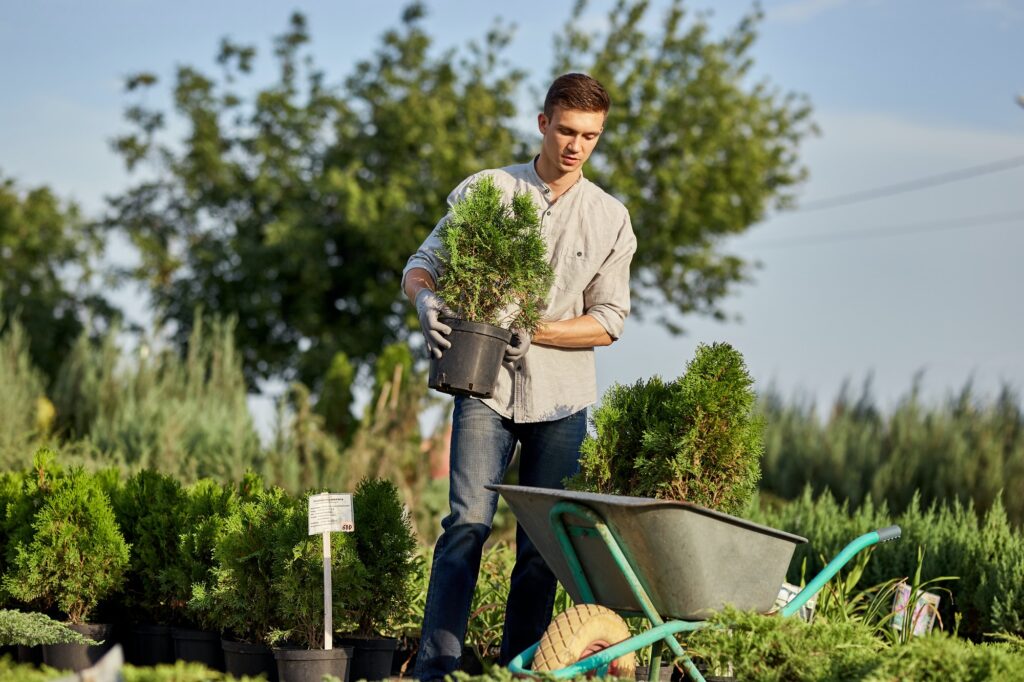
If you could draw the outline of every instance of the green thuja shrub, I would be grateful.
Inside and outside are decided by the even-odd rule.
[[[217,623],[231,636],[242,642],[267,643],[273,631],[279,630],[277,619],[277,594],[274,587],[274,563],[278,556],[276,544],[279,533],[299,507],[299,503],[282,489],[257,487],[252,479],[246,483],[248,490],[240,502],[224,520],[214,551],[214,563],[211,585],[193,584],[192,607],[207,613],[212,622]]]
[[[438,255],[444,266],[437,285],[438,294],[457,318],[508,328],[523,328],[532,332],[539,323],[541,307],[551,286],[553,272],[548,260],[546,246],[541,234],[537,207],[528,193],[515,193],[510,204],[503,203],[502,194],[491,177],[483,176],[472,185],[465,197],[452,206],[450,217],[440,230],[441,249]]]
[[[214,554],[217,542],[222,534],[224,522],[235,510],[239,498],[234,488],[207,478],[198,481],[186,489],[179,529],[170,559],[159,577],[160,583],[166,586],[171,620],[174,624],[195,626],[209,631],[219,627],[212,613],[198,604],[190,605],[194,586],[202,594],[206,594],[213,584]]]
[[[739,513],[748,506],[760,475],[759,461],[763,451],[762,422],[752,414],[755,401],[751,378],[740,353],[727,344],[700,345],[684,376],[667,383],[657,377],[628,386],[615,385],[608,391],[591,419],[597,434],[586,438],[581,449],[580,472],[569,484],[573,489],[687,501],[729,513]]]
[[[396,487],[392,482],[381,479],[364,479],[357,487],[353,496],[354,536],[356,551],[364,570],[363,589],[359,590],[358,599],[350,603],[359,635],[371,637],[391,631],[395,623],[404,619],[417,586],[417,569],[421,566],[416,560],[417,544],[408,513],[404,509]]]
[[[278,528],[278,536],[274,544],[274,558],[272,563],[276,629],[269,634],[270,643],[286,642],[309,649],[323,648],[324,639],[323,557],[322,535],[308,535],[308,504],[292,508]],[[351,605],[360,601],[361,593],[367,586],[365,570],[357,555],[355,539],[351,533],[332,533],[330,540],[333,583],[332,596],[332,621],[336,630],[344,631],[354,624],[349,615]]]
[[[179,534],[188,530],[185,524],[186,495],[180,483],[169,475],[150,470],[141,470],[132,476],[113,496],[114,511],[123,534],[131,546],[131,562],[123,600],[131,618],[163,624],[172,622],[174,596],[173,585],[166,580],[166,568],[177,561]]]
[[[33,469],[24,476],[22,497],[15,509],[8,507],[8,522],[14,526],[7,550],[8,567],[3,579],[3,591],[21,602],[40,606],[44,610],[56,607],[73,623],[84,623],[99,601],[122,588],[129,561],[129,549],[117,525],[110,501],[94,477],[79,467],[64,472],[55,467],[53,453],[41,450],[36,456]]]

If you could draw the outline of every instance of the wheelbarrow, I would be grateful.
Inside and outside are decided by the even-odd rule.
[[[666,647],[693,682],[706,681],[674,635],[705,628],[707,618],[727,604],[743,610],[771,613],[797,545],[808,541],[804,538],[693,504],[682,502],[506,485],[487,486],[504,496],[515,516],[577,606],[555,619],[541,640],[514,658],[508,667],[514,674],[535,675],[537,670],[559,679],[588,674],[631,676],[632,652],[651,646],[649,682],[659,679],[662,648]],[[897,525],[864,534],[851,542],[777,613],[784,617],[792,616],[860,551],[876,543],[899,538],[901,530]],[[631,637],[621,617],[644,616],[652,627]]]

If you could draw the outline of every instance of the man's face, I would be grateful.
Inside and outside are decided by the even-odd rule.
[[[569,173],[580,170],[595,148],[603,128],[605,117],[605,112],[592,112],[569,109],[556,106],[550,121],[542,112],[538,117],[539,130],[543,135],[541,154],[551,166],[558,168],[563,173]]]

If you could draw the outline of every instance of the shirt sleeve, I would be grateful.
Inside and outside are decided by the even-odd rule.
[[[449,195],[447,199],[449,210],[438,222],[424,241],[417,250],[408,260],[403,270],[400,290],[405,291],[405,279],[411,269],[422,268],[430,274],[436,285],[444,271],[444,266],[439,254],[444,253],[440,237],[441,230],[451,216],[450,208],[458,201],[464,198],[470,186],[477,180],[481,173],[477,173],[463,180]]]
[[[637,247],[637,243],[627,211],[612,249],[595,276],[584,291],[584,313],[594,317],[615,341],[620,337],[624,326],[624,321],[630,310],[630,264]]]

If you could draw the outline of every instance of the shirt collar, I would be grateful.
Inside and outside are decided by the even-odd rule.
[[[541,187],[542,192],[546,198],[551,196],[552,192],[551,188],[539,175],[536,170],[536,163],[540,156],[536,154],[532,161],[527,163],[528,169],[528,177],[534,182]],[[564,191],[562,197],[585,180],[584,175],[581,170],[580,175],[575,183]]]

